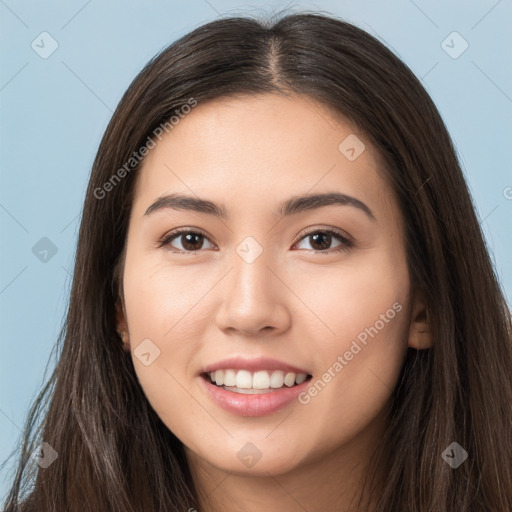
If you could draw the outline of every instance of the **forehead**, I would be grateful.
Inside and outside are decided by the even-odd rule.
[[[349,122],[310,97],[273,95],[268,94],[235,98],[223,98],[200,103],[187,114],[181,116],[179,121],[156,145],[145,158],[137,180],[134,208],[141,210],[160,195],[175,192],[185,192],[225,202],[230,198],[242,205],[261,205],[263,198],[268,204],[280,202],[292,195],[337,190],[373,204],[378,208],[393,208],[394,204],[383,176],[381,158],[365,135],[357,132]]]

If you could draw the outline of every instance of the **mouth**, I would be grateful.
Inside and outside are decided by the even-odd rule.
[[[243,369],[233,369],[228,368],[202,373],[200,376],[210,384],[230,392],[249,395],[271,393],[285,389],[293,388],[311,380],[312,376],[309,373],[278,370],[265,370],[251,371]]]
[[[232,414],[243,416],[266,416],[277,412],[298,402],[297,397],[308,388],[312,379],[312,373],[307,369],[292,365],[286,362],[267,357],[250,358],[235,356],[209,365],[203,368],[198,375],[203,390],[212,402],[217,406]]]

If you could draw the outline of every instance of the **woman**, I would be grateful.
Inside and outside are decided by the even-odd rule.
[[[193,511],[275,510],[400,511],[512,511],[512,351],[510,314],[489,258],[475,211],[449,136],[434,104],[412,72],[391,52],[367,33],[334,17],[306,13],[286,16],[270,25],[247,18],[228,18],[209,23],[184,36],[151,60],[128,88],[107,128],[94,163],[83,210],[69,310],[58,366],[31,412],[17,475],[5,507],[5,511]]]

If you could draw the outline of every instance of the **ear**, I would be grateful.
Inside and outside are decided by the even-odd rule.
[[[116,329],[122,341],[124,350],[130,351],[129,333],[124,305],[120,297],[116,302],[115,308],[116,310]]]
[[[428,313],[423,293],[419,291],[415,291],[413,296],[410,325],[409,329],[408,346],[420,350],[430,348],[433,346],[432,336],[428,317]]]

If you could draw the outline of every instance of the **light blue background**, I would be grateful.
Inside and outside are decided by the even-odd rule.
[[[249,3],[220,0],[160,1],[23,1],[0,1],[1,47],[0,89],[1,151],[0,226],[0,464],[9,455],[20,433],[30,404],[42,384],[46,364],[65,315],[81,208],[90,169],[101,137],[115,107],[134,76],[153,55],[179,37],[207,21],[233,14],[261,14],[290,7],[294,10],[324,10],[345,18],[380,38],[398,54],[421,79],[437,105],[454,140],[503,286],[509,299],[512,293],[512,199],[506,199],[506,187],[512,187],[511,162],[512,122],[512,5],[508,0],[438,2],[421,0],[363,1],[324,1],[312,3],[261,2]],[[455,30],[470,44],[468,50],[454,60],[441,48],[441,42]],[[48,31],[60,46],[48,59],[42,59],[30,46],[42,31]],[[43,237],[48,237],[58,248],[57,254],[44,264],[30,250]],[[0,477],[0,498],[5,495],[10,464]]]

